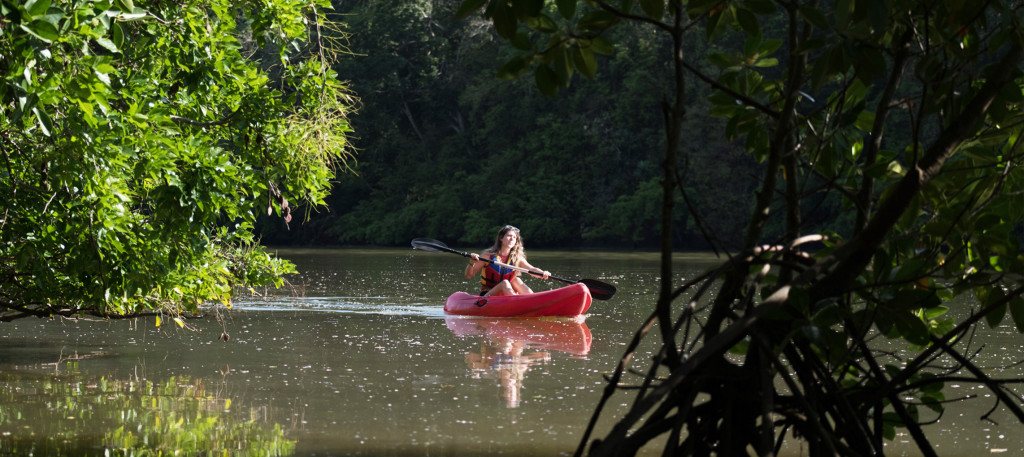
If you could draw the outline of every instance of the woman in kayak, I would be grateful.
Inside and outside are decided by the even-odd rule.
[[[471,260],[465,271],[465,276],[469,278],[482,271],[480,296],[528,294],[532,292],[531,288],[525,284],[519,276],[519,270],[494,264],[481,259],[488,259],[501,263],[533,271],[540,271],[527,262],[522,240],[519,229],[507,224],[499,231],[493,246],[479,254],[470,254]],[[541,275],[533,275],[547,280],[551,273],[544,270]]]

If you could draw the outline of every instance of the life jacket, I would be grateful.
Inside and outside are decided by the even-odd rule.
[[[512,280],[517,270],[502,266],[493,263],[489,263],[481,271],[481,290],[480,295],[485,294],[503,280]],[[511,264],[511,262],[503,262],[498,254],[494,254],[490,259],[494,261]]]

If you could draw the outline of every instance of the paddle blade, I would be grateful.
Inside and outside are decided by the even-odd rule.
[[[450,248],[442,242],[427,238],[415,238],[411,243],[414,249],[440,253],[447,253],[464,254],[459,251]]]
[[[599,300],[610,300],[617,290],[616,287],[610,284],[592,279],[582,279],[578,282],[585,284],[590,291],[593,298]]]

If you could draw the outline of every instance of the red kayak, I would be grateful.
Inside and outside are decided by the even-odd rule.
[[[464,292],[456,292],[447,299],[444,309],[447,314],[495,317],[537,317],[542,316],[575,317],[586,313],[592,303],[592,296],[586,285],[579,283],[562,288],[522,295],[506,296],[491,296],[485,297]]]

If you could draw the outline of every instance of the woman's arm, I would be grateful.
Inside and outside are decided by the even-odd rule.
[[[530,276],[538,277],[543,279],[547,279],[551,275],[549,271],[540,269],[531,265],[524,259],[519,259],[516,266],[527,269],[533,271],[538,271],[542,273],[542,275],[532,275]]]
[[[480,260],[480,255],[475,253],[471,253],[469,263],[466,268],[464,273],[466,278],[470,278],[475,275],[478,274],[481,269],[487,262]]]

